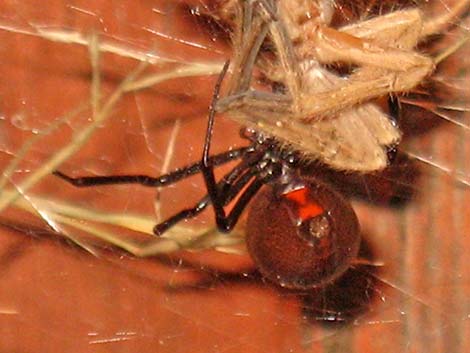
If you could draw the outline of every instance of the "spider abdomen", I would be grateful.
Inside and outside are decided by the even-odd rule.
[[[252,202],[247,221],[247,247],[260,272],[268,279],[285,287],[303,289],[319,287],[331,282],[345,272],[356,257],[359,249],[360,239],[359,224],[353,209],[347,201],[330,187],[323,183],[313,179],[307,181],[301,186],[280,194],[271,186],[264,187]]]

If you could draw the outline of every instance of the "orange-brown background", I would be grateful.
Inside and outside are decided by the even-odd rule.
[[[335,287],[314,293],[285,291],[261,280],[246,257],[209,251],[196,254],[180,253],[140,260],[114,248],[103,249],[97,257],[65,241],[39,220],[11,208],[1,216],[0,239],[0,352],[376,352],[463,352],[470,347],[470,272],[468,268],[470,249],[468,207],[470,192],[464,186],[456,186],[453,175],[427,173],[415,183],[415,196],[395,207],[357,200],[355,204],[372,261],[384,264],[378,267],[357,266]],[[198,158],[205,126],[205,116],[214,78],[202,78],[168,82],[123,99],[114,115],[86,146],[61,168],[75,174],[158,173],[173,121],[179,117],[183,122],[172,166],[180,166]],[[0,30],[0,51],[1,167],[5,167],[34,129],[41,129],[88,98],[91,71],[87,51],[83,46],[64,44],[9,30]],[[50,1],[39,4],[32,1],[1,1],[0,6],[1,27],[32,30],[42,26],[79,31],[86,34],[96,31],[106,37],[120,38],[131,47],[189,58],[220,60],[229,55],[223,43],[213,41],[172,1]],[[152,214],[154,191],[136,187],[114,187],[76,191],[52,176],[26,194],[49,195],[103,210]],[[443,124],[413,141],[414,148],[468,174],[470,145],[464,129]],[[82,119],[56,132],[33,150],[13,176],[11,185],[16,185],[87,122]],[[166,216],[201,196],[200,180],[196,178],[178,188],[170,188],[161,194]],[[103,90],[108,93],[136,65],[135,61],[104,53],[102,57]],[[225,120],[220,122],[213,146],[219,151],[238,143],[237,126]],[[212,49],[204,50],[162,39],[158,31],[183,39],[203,42]],[[211,222],[211,211],[198,222]]]

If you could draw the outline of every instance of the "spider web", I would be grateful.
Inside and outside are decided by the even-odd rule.
[[[351,198],[360,221],[364,243],[360,258],[367,264],[357,264],[336,284],[321,290],[306,292],[284,290],[262,280],[242,247],[243,225],[228,239],[215,235],[209,243],[187,243],[196,236],[192,229],[213,229],[211,210],[183,226],[175,236],[180,243],[169,241],[157,248],[161,255],[140,259],[119,248],[116,239],[125,239],[140,244],[151,240],[148,234],[156,221],[196,202],[205,193],[199,176],[158,191],[137,186],[114,186],[75,190],[48,173],[26,188],[25,182],[89,126],[98,121],[91,137],[60,165],[60,170],[75,175],[146,174],[155,175],[200,159],[207,112],[218,67],[231,55],[226,33],[203,16],[211,9],[212,2],[162,0],[149,2],[122,1],[111,6],[109,2],[61,1],[38,6],[30,1],[9,1],[0,5],[0,35],[2,39],[0,146],[4,182],[0,202],[15,191],[21,196],[1,213],[0,244],[0,347],[2,351],[101,351],[218,352],[383,351],[459,352],[470,346],[469,225],[466,206],[470,200],[470,148],[468,112],[468,44],[446,60],[435,75],[436,89],[430,94],[409,94],[404,100],[409,104],[402,123],[406,137],[396,167],[382,175],[353,177],[335,175],[338,189]],[[101,96],[102,106],[120,83],[146,58],[155,61],[144,73],[157,84],[120,96],[107,118],[99,121],[100,114],[92,114],[93,97]],[[220,152],[241,145],[236,124],[223,117],[217,119],[212,152]],[[462,24],[445,36],[452,42],[460,37],[466,28]],[[93,92],[92,66],[98,62],[99,90]],[[102,51],[99,60],[93,59],[93,33]],[[97,239],[96,235],[114,235],[113,242]],[[176,251],[178,245],[188,249],[209,248],[197,251]],[[171,79],[155,81],[163,72]],[[28,141],[33,141],[24,154],[22,149]],[[196,68],[205,74],[187,74]],[[86,108],[73,115],[84,104]]]

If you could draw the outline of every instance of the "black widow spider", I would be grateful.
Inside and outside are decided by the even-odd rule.
[[[196,216],[212,203],[218,230],[229,233],[237,223],[243,211],[251,200],[251,207],[247,217],[246,240],[248,250],[260,272],[267,278],[285,287],[301,289],[318,287],[331,282],[345,272],[357,256],[360,240],[358,220],[350,204],[330,186],[310,176],[302,175],[303,160],[300,152],[287,148],[274,138],[248,128],[242,129],[242,137],[250,141],[250,145],[213,156],[209,155],[215,115],[215,106],[218,99],[221,85],[228,67],[227,61],[217,81],[210,108],[202,159],[198,162],[156,178],[144,175],[97,176],[74,178],[55,170],[54,174],[77,187],[135,183],[151,187],[158,187],[170,185],[197,173],[202,173],[207,193],[194,207],[182,210],[154,227],[154,232],[158,237],[178,222]],[[214,167],[235,159],[241,159],[239,163],[219,181],[215,180]],[[227,213],[224,207],[237,198],[232,209]]]

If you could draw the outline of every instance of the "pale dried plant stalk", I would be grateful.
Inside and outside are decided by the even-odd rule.
[[[213,227],[192,227],[177,225],[168,231],[163,238],[154,239],[152,229],[155,223],[154,217],[150,217],[139,214],[105,212],[95,209],[80,207],[71,203],[48,197],[35,195],[19,198],[13,206],[33,214],[41,213],[43,218],[47,218],[47,223],[60,233],[88,251],[92,252],[92,246],[81,240],[79,235],[69,231],[65,231],[61,225],[67,225],[78,230],[82,230],[100,240],[124,250],[136,256],[142,257],[181,250],[198,250],[212,248],[219,249],[227,249],[223,251],[236,251],[236,246],[243,243],[244,238],[241,233],[235,232],[228,236],[219,232]],[[122,237],[104,228],[104,226],[110,226],[119,227],[151,236],[148,241],[140,242]],[[3,190],[2,195],[9,196],[15,192],[12,190]]]
[[[143,75],[144,70],[151,64],[146,56],[138,58],[142,61],[133,72],[129,74],[112,94],[102,102],[101,93],[100,64],[100,52],[106,50],[95,35],[91,35],[87,42],[75,41],[79,44],[88,44],[92,69],[91,91],[89,103],[82,104],[46,129],[27,140],[4,171],[0,183],[0,211],[11,206],[17,207],[41,217],[52,228],[92,254],[96,254],[92,245],[83,240],[74,230],[85,232],[103,241],[127,251],[136,256],[147,256],[179,250],[194,250],[212,248],[236,251],[232,246],[242,243],[244,238],[237,232],[228,237],[220,233],[213,227],[201,227],[197,228],[180,226],[175,227],[161,238],[154,239],[152,229],[155,219],[141,215],[117,214],[105,213],[38,196],[30,195],[28,191],[45,177],[49,175],[81,148],[105,121],[110,118],[114,109],[124,94],[151,87],[165,81],[177,78],[212,75],[219,72],[220,64],[192,63],[179,65],[164,72]],[[49,158],[45,163],[12,189],[6,188],[7,184],[15,170],[33,146],[41,139],[48,135],[91,107],[93,119],[91,123],[75,134],[69,143]],[[103,228],[105,226],[117,226],[153,236],[147,241],[142,243],[123,238]],[[153,59],[151,63],[158,64],[158,60]]]

